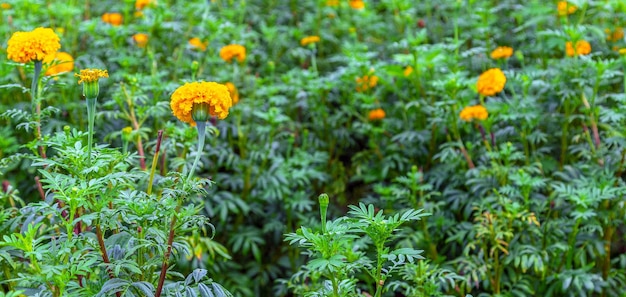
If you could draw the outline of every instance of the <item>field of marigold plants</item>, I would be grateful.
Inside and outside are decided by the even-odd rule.
[[[626,3],[622,0],[453,0],[431,1],[399,0],[100,0],[1,0],[0,17],[0,297],[121,296],[353,297],[500,296],[626,296]]]

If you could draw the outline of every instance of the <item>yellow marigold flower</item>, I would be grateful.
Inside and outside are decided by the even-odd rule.
[[[511,57],[513,53],[513,48],[505,46],[500,46],[491,52],[491,58],[494,59],[505,59]]]
[[[135,11],[133,14],[134,17],[139,18],[140,18],[144,16],[144,13],[141,11]]]
[[[149,38],[147,34],[142,33],[138,33],[134,35],[133,34],[133,39],[138,47],[143,48],[147,45]]]
[[[385,111],[381,108],[377,108],[379,109],[376,109],[369,111],[368,118],[371,121],[375,121],[384,119],[386,115]]]
[[[626,48],[622,48],[618,50],[618,53],[621,55],[626,55]]]
[[[308,44],[312,44],[316,43],[320,41],[320,37],[318,36],[309,36],[305,37],[300,40],[300,44],[303,46],[307,46]]]
[[[333,7],[339,6],[339,0],[327,0],[326,2],[326,6]]]
[[[228,116],[229,110],[233,103],[228,89],[225,85],[212,82],[194,82],[187,83],[175,90],[171,97],[171,101],[170,106],[175,116],[182,121],[195,126],[196,124],[192,117],[192,109],[195,104],[208,104],[208,113],[213,116],[223,119]]]
[[[1,3],[0,6],[0,8],[4,9],[2,10],[7,10],[11,8],[12,7],[11,4],[7,3]]]
[[[609,28],[605,29],[605,33],[607,34],[606,40],[609,41],[615,42],[620,40],[624,38],[624,32],[623,28],[619,27],[612,31]]]
[[[129,126],[128,126],[124,128],[123,127],[122,132],[124,134],[129,134],[133,132],[133,128]]]
[[[107,70],[93,69],[82,69],[79,74],[74,75],[79,78],[78,84],[84,83],[83,86],[83,95],[87,98],[89,104],[89,99],[94,99],[98,97],[99,91],[99,78],[109,78]]]
[[[566,1],[559,1],[557,5],[558,15],[561,16],[565,16],[571,14],[573,14],[577,9],[577,7],[576,6],[571,4]]]
[[[492,96],[499,92],[503,90],[506,83],[506,77],[502,71],[498,68],[492,68],[482,73],[479,77],[477,83],[477,89],[478,93],[484,96]]]
[[[349,0],[349,5],[354,9],[361,9],[365,8],[365,3],[361,0]]]
[[[575,50],[573,46],[572,47],[572,42],[566,42],[566,55],[570,57],[572,57],[576,55],[586,55],[590,53],[591,51],[591,47],[590,43],[584,40],[578,40],[575,45]]]
[[[208,41],[203,42],[197,37],[192,37],[188,42],[191,47],[195,49],[197,49],[201,51],[206,51],[208,45]]]
[[[79,74],[75,74],[75,76],[80,78],[79,79],[78,84],[80,84],[84,82],[87,83],[96,82],[101,78],[108,78],[108,71],[106,70],[94,69],[81,69]]]
[[[231,82],[226,82],[225,85],[228,89],[232,100],[232,104],[234,105],[238,103],[239,99],[239,94],[237,89],[233,83]]]
[[[356,80],[357,84],[356,88],[357,92],[362,92],[372,88],[376,86],[379,79],[376,75],[365,75],[362,77],[357,77]]]
[[[8,42],[7,55],[9,59],[19,63],[27,63],[31,61],[43,61],[47,56],[54,55],[60,47],[60,40],[59,38],[52,29],[40,27],[29,32],[14,32]]]
[[[460,119],[464,120],[465,121],[471,121],[475,119],[482,120],[483,120],[487,119],[488,115],[486,108],[481,105],[477,105],[473,106],[470,106],[466,107],[461,111],[459,115]]]
[[[233,44],[222,47],[220,51],[220,57],[225,61],[230,63],[234,57],[235,58],[240,62],[240,63],[244,61],[246,57],[246,50],[244,46],[236,44]]]
[[[135,8],[138,10],[141,10],[150,5],[152,5],[156,4],[156,1],[154,0],[136,0],[135,4]]]
[[[403,73],[405,77],[407,77],[411,75],[414,70],[412,66],[408,66],[404,69]]]
[[[104,13],[101,18],[104,23],[107,23],[112,25],[113,26],[118,26],[122,24],[123,23],[123,19],[122,14],[118,13]]]
[[[63,73],[72,71],[74,67],[74,60],[72,56],[68,53],[64,52],[57,52],[55,56],[50,55],[45,58],[43,62],[49,65],[44,75],[47,76],[51,76]]]

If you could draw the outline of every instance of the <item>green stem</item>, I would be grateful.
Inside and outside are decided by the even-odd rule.
[[[163,131],[164,130],[159,130],[158,133],[157,142],[155,152],[153,159],[150,173],[149,182],[147,190],[147,194],[151,196],[154,177],[157,163],[158,163],[158,158],[160,151],[160,147],[162,139]],[[197,154],[200,155],[200,153]]]
[[[97,98],[97,97],[93,98],[86,98],[88,117],[88,165],[91,166],[92,164],[92,153],[93,139],[94,127]]]
[[[196,122],[197,126],[198,134],[198,148],[196,153],[196,157],[190,170],[189,174],[187,178],[187,181],[189,181],[193,175],[202,153],[204,147],[206,130],[206,122]]]

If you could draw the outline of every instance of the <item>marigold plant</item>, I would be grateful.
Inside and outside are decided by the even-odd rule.
[[[467,121],[471,121],[475,119],[480,120],[486,120],[488,117],[488,112],[486,108],[481,105],[475,105],[473,106],[469,106],[464,108],[459,114],[459,118],[462,120]]]
[[[149,38],[150,37],[146,34],[142,33],[138,33],[134,35],[133,34],[133,39],[137,46],[141,48],[143,48],[147,45]]]
[[[385,111],[381,108],[379,108],[369,111],[368,118],[371,121],[375,121],[384,119],[386,115]]]
[[[559,1],[557,5],[557,9],[559,17],[560,16],[565,16],[571,14],[572,14],[577,11],[578,8],[574,5],[569,3],[566,1]]]
[[[403,74],[406,78],[407,77],[411,75],[414,70],[412,66],[408,66],[404,69]]]
[[[361,9],[365,8],[365,3],[361,0],[350,0],[349,3],[350,7],[352,7],[354,9]]]
[[[357,92],[362,92],[372,88],[376,86],[378,82],[379,78],[375,75],[365,75],[362,77],[358,77],[355,79],[357,84],[356,89]]]
[[[135,5],[135,7],[137,10],[141,10],[150,5],[152,5],[156,4],[156,0],[136,0]]]
[[[104,23],[107,23],[112,25],[113,26],[118,26],[122,24],[123,22],[123,18],[122,14],[118,13],[104,13],[101,18]]]
[[[479,77],[476,85],[478,93],[484,96],[492,96],[503,90],[506,83],[506,77],[502,71],[498,68],[492,68],[482,73]]]
[[[513,53],[513,48],[506,46],[499,46],[494,50],[490,53],[491,58],[496,60],[499,59],[506,59],[511,57]]]
[[[305,37],[300,40],[300,44],[303,46],[307,46],[307,45],[316,43],[320,41],[320,37],[318,36],[308,36],[306,37]]]
[[[33,61],[42,61],[47,57],[56,53],[60,48],[60,39],[52,29],[40,27],[28,32],[15,32],[8,41],[7,54],[8,59],[12,60],[19,63],[27,63]]]
[[[222,47],[220,51],[220,57],[225,61],[230,63],[234,57],[235,58],[241,63],[246,59],[246,49],[244,46],[236,44],[233,44]]]
[[[43,62],[49,65],[44,75],[51,76],[72,71],[74,68],[74,60],[72,56],[68,53],[64,52],[58,52],[53,56],[47,56]]]
[[[571,43],[573,42],[566,42],[566,55],[570,57],[572,57],[578,55],[586,55],[590,53],[591,51],[591,47],[590,43],[584,40],[578,40],[575,45],[575,50]]]
[[[606,28],[605,30],[606,36],[607,34],[606,39],[607,41],[616,42],[624,38],[624,32],[623,28],[619,27],[613,30]]]
[[[233,104],[228,88],[225,85],[213,82],[194,82],[187,83],[175,90],[171,97],[170,106],[174,115],[180,120],[195,126],[196,124],[192,117],[192,109],[195,104],[200,104],[205,103],[209,105],[209,114],[218,118],[223,119],[227,117],[229,113],[229,109]]]
[[[200,38],[196,37],[192,37],[194,38],[189,39],[188,44],[194,49],[196,49],[202,51],[206,51],[208,45],[208,41],[203,42]]]

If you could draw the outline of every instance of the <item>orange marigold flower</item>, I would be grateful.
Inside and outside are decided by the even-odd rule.
[[[49,65],[44,75],[47,76],[51,76],[63,73],[72,71],[74,67],[74,60],[72,56],[68,53],[64,52],[57,52],[55,56],[50,55],[46,57],[43,61],[44,63]]]
[[[412,74],[412,73],[414,70],[412,66],[408,66],[404,69],[403,73],[405,77],[407,77]]]
[[[503,90],[506,83],[506,77],[502,71],[498,68],[492,68],[482,73],[479,77],[477,83],[477,89],[478,93],[484,96],[492,96],[499,92]]]
[[[326,6],[333,7],[339,6],[339,0],[327,0],[326,2]]]
[[[571,43],[573,42],[566,42],[566,55],[570,57],[572,57],[578,55],[586,55],[590,53],[591,51],[591,47],[590,43],[584,40],[578,40],[575,45],[575,50]]]
[[[170,106],[174,115],[180,120],[195,126],[196,124],[192,117],[192,109],[195,104],[208,104],[208,113],[213,116],[223,119],[227,117],[229,112],[229,108],[232,107],[233,103],[229,90],[225,85],[213,82],[203,82],[198,82],[186,83],[182,86],[176,89],[171,96]]]
[[[361,0],[350,0],[349,3],[350,6],[354,9],[361,9],[365,8],[365,3]]]
[[[316,43],[320,41],[320,37],[318,36],[308,36],[301,39],[300,44],[303,46],[307,46],[308,44],[312,44]]]
[[[104,23],[107,23],[112,25],[113,26],[118,26],[122,24],[123,23],[123,19],[122,14],[118,13],[104,13],[101,18]]]
[[[612,31],[609,28],[605,29],[605,33],[607,34],[606,40],[609,41],[615,42],[620,40],[624,38],[624,32],[623,28],[619,27]]]
[[[376,109],[369,111],[368,118],[371,121],[375,121],[384,119],[386,115],[385,111],[381,108],[377,108],[379,109]]]
[[[156,1],[154,0],[136,0],[135,4],[135,8],[138,10],[141,10],[150,5],[152,5],[156,4]]]
[[[477,105],[473,106],[470,106],[466,107],[461,111],[459,115],[460,119],[464,120],[465,121],[471,121],[475,119],[482,120],[483,120],[487,119],[488,115],[486,108],[481,105]]]
[[[513,48],[505,46],[500,46],[491,52],[491,58],[494,59],[505,59],[511,57],[513,53]]]
[[[557,5],[558,15],[561,16],[565,16],[571,14],[573,14],[577,9],[577,7],[576,6],[571,4],[566,1],[559,1]]]
[[[365,75],[362,77],[357,77],[356,80],[357,84],[356,88],[357,92],[362,92],[372,88],[376,86],[379,79],[376,75]]]
[[[14,32],[8,42],[7,53],[8,59],[12,60],[19,63],[27,63],[31,61],[43,61],[47,56],[54,55],[60,47],[60,39],[52,29],[40,27],[29,32]]]
[[[150,37],[146,34],[142,33],[138,33],[134,35],[133,34],[133,39],[138,47],[143,48],[147,45],[149,38]]]
[[[234,105],[238,103],[239,99],[239,94],[237,89],[233,83],[231,82],[227,82],[224,84],[228,89],[232,100],[232,104]]]
[[[0,6],[0,8],[4,9],[2,10],[7,10],[11,8],[12,7],[11,4],[7,3],[1,3]]]
[[[236,58],[240,63],[244,61],[246,57],[246,50],[244,46],[236,44],[232,44],[230,45],[224,46],[220,51],[220,57],[225,61],[230,63],[234,57],[235,58]]]
[[[197,49],[201,51],[206,51],[208,45],[208,41],[203,42],[197,37],[192,37],[188,42],[191,47],[195,49]]]

